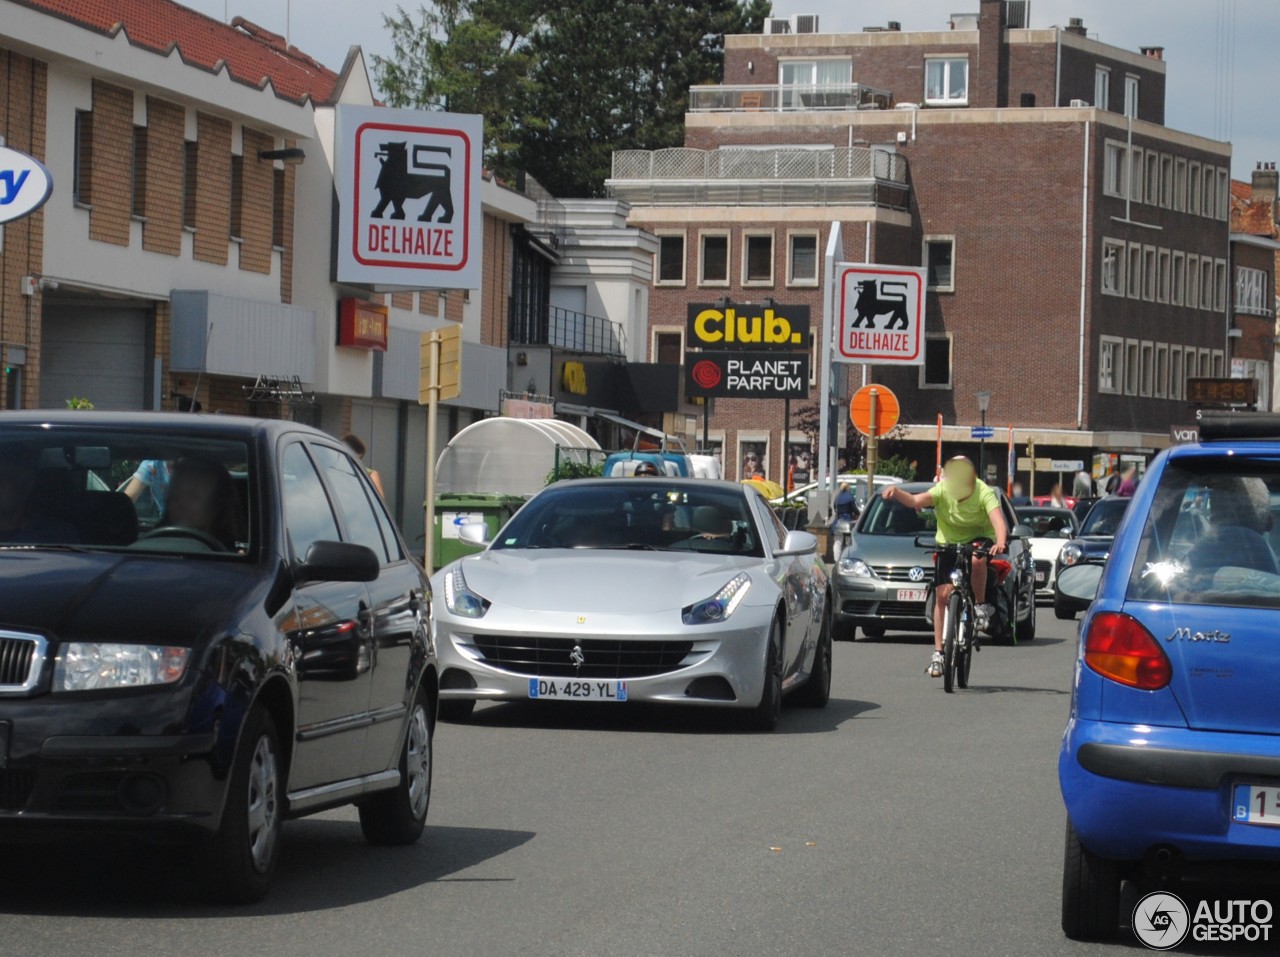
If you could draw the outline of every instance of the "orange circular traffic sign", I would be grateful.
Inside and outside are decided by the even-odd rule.
[[[859,389],[853,396],[850,403],[850,414],[852,422],[859,432],[868,436],[874,435],[881,436],[891,430],[898,423],[900,414],[900,404],[895,394],[888,388],[882,385],[870,384]],[[874,389],[877,394],[876,420],[873,427],[871,419],[871,394]]]

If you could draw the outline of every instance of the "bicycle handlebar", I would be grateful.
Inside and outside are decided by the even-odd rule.
[[[928,549],[938,552],[946,552],[972,555],[977,557],[988,558],[992,557],[992,545],[979,545],[972,543],[938,543],[935,539],[918,536],[915,541],[916,547]]]

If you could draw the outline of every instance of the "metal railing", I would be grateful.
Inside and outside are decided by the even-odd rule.
[[[689,112],[825,111],[884,110],[889,108],[892,101],[892,92],[854,83],[808,85],[780,84],[723,85],[699,85],[690,88]]]
[[[515,299],[509,302],[509,343],[521,345],[543,345],[590,354],[608,356],[626,356],[625,330],[621,325],[603,317],[593,316],[555,306],[543,308],[523,308]]]
[[[764,148],[723,147],[710,150],[683,148],[617,151],[613,154],[612,175],[605,185],[610,196],[639,205],[874,205],[905,209],[909,201],[907,158],[899,154],[871,147],[846,147],[807,149],[790,147]]]

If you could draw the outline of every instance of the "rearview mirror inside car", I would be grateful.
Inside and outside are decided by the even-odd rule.
[[[1092,602],[1097,593],[1104,567],[1098,564],[1081,564],[1065,568],[1059,574],[1057,580],[1058,591],[1069,598],[1079,601]]]

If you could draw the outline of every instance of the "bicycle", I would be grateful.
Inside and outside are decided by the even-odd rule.
[[[975,557],[986,559],[991,554],[988,546],[969,543],[963,544],[940,544],[932,539],[917,538],[916,545],[933,551],[936,555],[946,553],[957,557],[951,576],[952,592],[948,599],[943,624],[943,676],[945,693],[953,693],[954,687],[968,688],[973,652],[981,650],[981,643],[976,626],[976,610],[971,581],[971,560]]]

